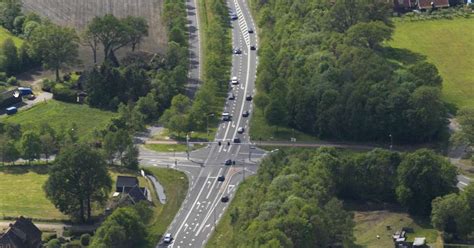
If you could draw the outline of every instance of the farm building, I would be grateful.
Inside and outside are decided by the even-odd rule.
[[[9,107],[16,104],[21,102],[22,100],[21,93],[16,89],[14,90],[7,90],[9,91],[0,92],[0,108],[4,108]]]
[[[425,10],[435,8],[442,8],[449,7],[449,0],[393,0],[394,8],[397,10],[405,10],[412,9]]]
[[[138,202],[143,200],[151,202],[151,198],[150,193],[147,188],[141,187],[139,186],[139,182],[137,178],[136,177],[124,176],[119,176],[117,177],[116,186],[116,192],[121,193],[122,195],[122,199],[126,201],[129,201],[129,203],[134,204]]]

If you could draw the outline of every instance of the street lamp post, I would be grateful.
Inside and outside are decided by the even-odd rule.
[[[390,140],[390,150],[392,150],[393,146],[393,139],[392,134],[389,134]]]

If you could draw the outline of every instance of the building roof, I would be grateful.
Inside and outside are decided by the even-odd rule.
[[[449,7],[449,0],[418,0],[418,8],[421,9],[431,9],[432,7],[432,2],[436,8],[443,7]]]
[[[128,193],[129,197],[130,196],[134,203],[137,203],[143,200],[147,200],[146,193],[146,188],[141,188],[137,185],[136,184]]]
[[[413,246],[421,246],[425,245],[426,241],[426,238],[424,237],[415,237],[413,244]]]
[[[118,176],[117,179],[116,183],[116,187],[121,187],[119,188],[126,187],[133,187],[140,184],[137,178],[136,177],[124,176]]]
[[[41,232],[31,221],[31,219],[25,218],[21,216],[12,224],[10,224],[9,228],[4,234],[0,235],[0,245],[6,246],[7,244],[14,248],[34,248],[41,247]]]

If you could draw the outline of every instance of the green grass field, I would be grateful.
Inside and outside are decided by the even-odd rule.
[[[63,214],[53,206],[53,205],[47,198],[42,188],[48,177],[47,170],[47,166],[40,165],[34,166],[20,166],[0,167],[0,190],[3,194],[0,194],[0,218],[7,217],[15,217],[21,215],[44,220],[69,220],[69,217]],[[115,188],[115,182],[118,175],[126,175],[131,176],[136,175],[126,170],[119,170],[112,168],[109,172],[113,182],[112,192]],[[138,177],[141,185],[147,185],[147,180],[142,177]],[[98,208],[92,212],[99,214],[104,209]]]
[[[22,215],[34,218],[65,220],[69,218],[60,212],[59,212],[47,198],[43,190],[43,185],[48,178],[46,166],[35,166],[31,169],[19,168],[12,168],[7,171],[2,169],[0,172],[0,200],[0,219],[7,216],[14,217]]]
[[[187,146],[184,144],[147,144],[146,143],[145,148],[158,152],[168,152],[166,153],[175,152],[186,152],[187,150]],[[199,149],[205,146],[203,145],[195,144],[191,144],[189,150],[191,151]]]
[[[58,131],[62,128],[70,128],[72,123],[76,123],[78,130],[78,134],[81,140],[86,140],[92,137],[94,129],[102,129],[108,124],[112,117],[116,116],[115,113],[88,107],[87,105],[83,105],[67,103],[54,100],[52,100],[42,103],[40,103],[33,107],[24,111],[20,110],[18,114],[6,117],[3,121],[8,122],[21,124],[23,130],[33,129],[34,130],[39,128],[43,123],[47,123],[52,127]]]
[[[424,221],[416,221],[409,216],[409,214],[392,212],[383,210],[384,211],[356,211],[354,214],[354,219],[356,223],[354,230],[354,235],[356,239],[356,243],[362,247],[372,248],[385,247],[393,247],[393,241],[391,235],[396,231],[404,227],[414,228],[414,233],[410,233],[407,235],[408,241],[413,241],[415,237],[426,237],[427,243],[433,247],[442,247],[436,230]],[[386,226],[391,226],[389,231]],[[377,237],[379,235],[379,240]]]
[[[156,244],[162,236],[172,221],[179,209],[186,195],[188,187],[188,179],[184,173],[173,169],[157,168],[147,168],[158,180],[164,188],[167,199],[166,205],[161,205],[158,201],[154,201],[155,203],[153,219],[147,227],[149,234],[148,240],[151,247],[155,247]]]
[[[474,19],[459,19],[450,20],[439,20],[410,22],[406,21],[396,22],[396,28],[393,36],[393,40],[389,42],[389,45],[396,48],[403,48],[426,56],[427,60],[435,64],[444,80],[443,87],[443,98],[450,103],[456,104],[459,107],[467,106],[474,107],[474,71],[470,68],[474,63],[474,32],[469,31],[474,24]]]
[[[23,42],[23,40],[17,37],[16,37],[9,32],[9,31],[2,27],[0,27],[0,43],[1,45],[4,41],[5,40],[9,38],[13,38],[12,39],[17,47],[21,46],[21,45]]]

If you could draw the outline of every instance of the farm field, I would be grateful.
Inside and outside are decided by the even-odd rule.
[[[144,39],[139,48],[150,53],[163,52],[166,47],[167,38],[165,26],[161,22],[162,0],[143,0],[139,1],[133,0],[83,0],[79,1],[61,0],[22,0],[24,10],[27,12],[35,12],[41,16],[46,17],[57,24],[64,25],[77,28],[78,32],[84,28],[90,20],[97,16],[101,16],[110,13],[118,17],[125,17],[129,15],[137,16],[141,16],[147,19],[149,26],[149,36]],[[92,63],[92,55],[89,47],[81,47],[79,51],[80,58],[85,65]],[[130,50],[129,48],[125,48],[118,52],[119,56]],[[98,54],[100,60],[102,55]]]
[[[20,38],[16,37],[9,32],[9,31],[2,27],[0,27],[0,43],[1,45],[4,41],[5,40],[9,38],[13,38],[12,39],[17,47],[19,47],[22,43],[23,42]]]
[[[470,69],[474,61],[474,32],[470,32],[470,27],[474,25],[474,19],[463,19],[459,18],[451,20],[437,20],[410,22],[406,21],[395,22],[396,29],[393,36],[393,40],[389,42],[389,45],[396,48],[404,48],[426,56],[427,60],[435,64],[444,80],[443,85],[443,99],[460,107],[468,106],[474,108],[474,71]]]
[[[86,140],[92,138],[94,129],[100,129],[105,127],[113,117],[118,114],[111,112],[88,107],[87,105],[83,105],[67,103],[54,100],[48,100],[50,101],[38,104],[29,109],[23,111],[20,109],[19,113],[15,115],[7,117],[3,119],[6,123],[17,123],[22,125],[23,130],[32,129],[38,129],[43,123],[47,123],[57,131],[59,131],[63,128],[69,128],[72,123],[76,123],[78,130],[77,130],[80,140]]]

